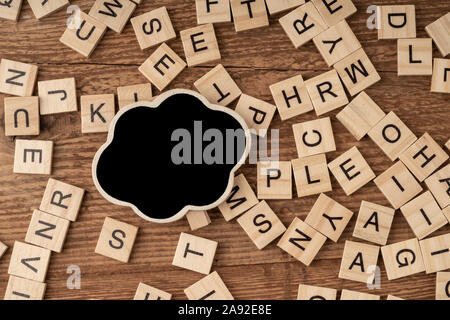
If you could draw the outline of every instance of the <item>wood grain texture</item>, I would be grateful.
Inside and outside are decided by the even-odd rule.
[[[171,266],[180,232],[190,232],[186,219],[167,225],[157,225],[142,220],[129,209],[110,204],[96,191],[91,178],[91,163],[95,152],[106,139],[106,133],[81,135],[80,112],[41,116],[40,140],[54,140],[52,177],[85,189],[86,193],[77,222],[71,222],[63,252],[52,256],[48,272],[46,299],[132,299],[139,283],[143,282],[173,294],[173,299],[186,299],[183,290],[202,278],[201,274]],[[218,272],[234,297],[238,299],[296,299],[299,283],[338,289],[348,289],[385,296],[390,294],[407,299],[434,299],[436,274],[420,274],[388,282],[382,259],[378,262],[382,271],[381,290],[368,290],[364,284],[340,279],[338,275],[345,240],[359,240],[352,237],[356,214],[337,243],[327,241],[310,266],[306,267],[278,248],[275,241],[260,252],[236,221],[227,223],[217,209],[210,212],[211,225],[191,233],[219,242],[212,269]],[[108,30],[89,60],[57,41],[64,31],[69,14],[62,9],[39,21],[35,19],[28,4],[24,3],[18,22],[0,20],[0,57],[39,65],[38,81],[75,76],[78,95],[115,93],[117,87],[147,82],[137,68],[155,49],[141,51],[130,23],[126,25],[122,34]],[[277,21],[281,14],[270,17],[270,27],[235,33],[232,23],[217,24],[215,28],[223,64],[244,93],[272,103],[269,85],[301,73],[305,80],[330,70],[312,41],[296,50]],[[377,41],[377,31],[366,28],[367,7],[374,3],[368,0],[354,0],[358,12],[348,19],[349,24],[381,76],[381,80],[366,91],[385,112],[394,111],[418,137],[427,132],[442,146],[450,137],[450,114],[449,95],[430,92],[431,76],[397,76],[397,41],[385,40]],[[11,248],[15,240],[24,241],[33,210],[38,208],[49,177],[13,174],[14,138],[4,136],[3,95],[0,95],[0,239]],[[106,215],[139,227],[139,232],[128,265],[93,253]],[[337,150],[326,155],[329,161],[354,146],[358,148],[377,176],[393,164],[367,136],[358,142],[334,116],[342,109],[330,112]],[[167,43],[184,59],[179,32],[197,25],[194,0],[143,0],[132,16],[166,5],[178,36]],[[392,0],[389,4],[416,4],[417,37],[427,37],[424,27],[450,10],[448,0]],[[390,205],[372,181],[348,198],[332,176],[333,191],[329,196],[356,213],[362,199],[384,205]],[[282,122],[277,113],[270,128],[280,129],[280,159],[286,161],[296,158],[297,154],[291,124],[318,118],[313,111]],[[286,226],[296,217],[304,219],[318,196],[310,196],[300,199],[267,201]],[[216,65],[186,68],[168,87],[194,89],[193,83]],[[414,234],[401,214],[397,210],[387,244],[413,238]],[[81,269],[81,290],[66,289],[66,268],[77,264]],[[5,292],[8,280],[7,272],[11,253],[10,248],[0,260],[0,292]],[[245,165],[242,169],[252,187],[256,191],[256,165]],[[73,0],[73,4],[88,12],[95,0]],[[448,233],[450,229],[448,225],[432,235]],[[440,57],[438,50],[434,47],[433,56]]]

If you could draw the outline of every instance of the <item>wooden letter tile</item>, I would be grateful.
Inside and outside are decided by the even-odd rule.
[[[13,95],[20,96],[32,96],[36,80],[38,69],[37,65],[28,64],[10,60],[6,59],[1,59],[0,68],[0,92]]]
[[[0,241],[0,258],[2,257],[8,248],[4,243]]]
[[[435,295],[436,300],[450,300],[450,272],[438,272],[436,278],[436,297]]]
[[[134,300],[171,300],[172,294],[165,292],[161,290],[145,284],[141,282],[139,284],[134,297]]]
[[[258,249],[262,249],[277,238],[287,230],[281,221],[265,201],[261,201],[260,203],[252,208],[239,218],[237,220],[238,222],[250,238],[254,243]]]
[[[150,101],[153,99],[151,85],[150,83],[146,83],[142,84],[132,85],[120,87],[117,88],[118,97],[119,109],[121,109],[126,106],[135,102],[142,101]]]
[[[377,6],[378,32],[378,39],[393,39],[412,38],[416,38],[416,26],[415,5],[392,5],[390,6]]]
[[[402,121],[394,112],[390,112],[368,132],[369,137],[375,142],[392,161],[396,160],[401,153],[417,140],[417,138],[414,134]]]
[[[431,83],[431,92],[446,93],[450,93],[450,59],[439,59],[435,58],[434,61],[432,78]]]
[[[298,198],[331,191],[332,187],[331,183],[325,153],[292,160],[292,165],[295,181]]]
[[[382,206],[377,204],[365,201],[362,200],[353,235],[354,237],[381,245],[386,245],[389,234],[392,224],[395,212],[395,210],[389,207]]]
[[[39,106],[39,97],[6,97],[4,101],[5,135],[10,136],[39,135],[40,131]]]
[[[329,152],[337,150],[336,149],[330,118],[327,117],[319,119],[296,124],[293,125],[293,131],[299,158]]]
[[[186,67],[186,63],[167,45],[164,42],[159,48],[155,50],[153,54],[139,67],[139,71],[151,82],[161,91]]]
[[[115,103],[114,94],[101,94],[99,95],[89,95],[81,96],[80,100],[81,106],[81,111],[82,133],[87,133],[108,132],[109,125],[115,114]]]
[[[267,26],[269,25],[268,14],[267,15],[266,5],[264,0],[230,0],[232,13],[234,19],[234,23],[236,32]]]
[[[328,27],[311,1],[307,2],[305,4],[279,19],[279,21],[282,27],[295,47],[296,49],[309,41],[322,32]]]
[[[396,163],[376,178],[375,177],[374,182],[387,199],[390,202],[394,209],[398,209],[422,191],[422,187],[402,162],[398,161]]]
[[[132,18],[131,22],[139,44],[142,50],[154,46],[171,39],[176,38],[176,34],[174,29],[166,7],[162,7]]]
[[[186,215],[189,225],[192,231],[202,228],[210,224],[211,222],[210,218],[207,212],[208,211],[189,211]]]
[[[345,108],[336,115],[336,117],[357,140],[361,140],[369,131],[372,128],[381,120],[385,117],[385,114],[377,104],[363,91],[356,96]]]
[[[404,300],[404,299],[397,297],[393,295],[388,295],[386,299],[387,300]]]
[[[199,65],[214,61],[220,60],[221,58],[217,40],[215,34],[213,24],[204,24],[196,27],[181,31],[180,34],[188,66],[190,67]]]
[[[304,222],[297,218],[294,219],[289,227],[277,244],[280,248],[307,266],[309,266],[325,242],[327,238]]]
[[[292,199],[292,176],[291,161],[280,161],[278,162],[258,162],[257,167],[257,189],[258,199]]]
[[[329,168],[347,195],[350,195],[362,187],[375,178],[375,175],[370,167],[355,145],[346,152],[328,164]]]
[[[106,31],[106,25],[83,12],[79,10],[80,20],[80,24],[77,28],[72,26],[68,26],[63,34],[60,39],[60,43],[61,42],[73,50],[74,50],[86,57],[90,56],[101,39]]]
[[[197,23],[200,24],[212,23],[229,22],[231,21],[231,13],[230,0],[213,0],[215,1],[207,0],[195,0],[196,5],[197,19]]]
[[[404,277],[425,271],[425,267],[420,248],[419,242],[416,237],[412,239],[381,247],[381,251],[383,258],[388,280],[392,280]]]
[[[51,252],[50,250],[21,242],[15,241],[8,271],[8,274],[40,282],[44,282],[49,264]]]
[[[420,241],[420,246],[422,253],[426,273],[433,273],[438,271],[442,271],[450,268],[450,233],[449,233]]]
[[[291,9],[295,8],[305,3],[305,0],[266,0],[266,4],[270,15],[272,15]]]
[[[450,224],[450,206],[447,207],[443,209],[442,210],[442,211],[444,215],[447,219],[449,222]]]
[[[118,33],[121,33],[122,31],[136,7],[136,4],[129,0],[114,0],[114,4],[108,0],[96,0],[89,13],[90,16],[100,21],[113,30]]]
[[[373,283],[369,280],[374,274],[369,272],[373,266],[377,266],[378,257],[380,248],[379,246],[372,245],[346,240],[344,250],[339,273],[339,278],[365,283]]]
[[[208,99],[211,103],[216,104],[223,106],[226,106],[239,97],[243,93],[240,89],[223,66],[224,65],[219,64],[199,79],[193,83],[194,85],[200,93]]]
[[[64,244],[69,227],[69,221],[65,219],[43,212],[38,210],[34,210],[28,230],[25,239],[26,242],[48,249],[55,252],[61,252]]]
[[[235,300],[231,294],[219,275],[216,271],[215,271],[200,280],[184,290],[186,295],[189,300]]]
[[[16,139],[15,150],[13,173],[38,174],[45,174],[49,175],[51,172],[52,161],[53,145],[53,141],[33,140],[22,140]]]
[[[409,75],[432,75],[432,38],[424,38],[422,39],[398,39],[398,50],[397,54],[398,60],[398,76]]]
[[[220,211],[224,217],[227,222],[243,213],[257,204],[258,200],[256,196],[248,182],[243,174],[241,174],[235,177],[234,185],[227,199],[221,204],[218,207]]]
[[[46,287],[45,283],[38,282],[14,276],[10,276],[9,279],[4,298],[4,300],[43,300],[45,292]]]
[[[343,289],[341,295],[340,300],[379,300],[382,298],[378,295],[376,295],[359,292],[345,289]]]
[[[28,3],[32,10],[36,18],[39,19],[43,18],[52,13],[60,9],[69,4],[69,0],[50,0],[42,1],[28,0]]]
[[[345,19],[350,16],[357,11],[356,7],[354,5],[351,0],[314,0],[312,1],[326,23],[330,26],[336,25],[339,22]]]
[[[132,225],[107,217],[106,217],[96,246],[95,253],[120,261],[126,263],[128,262],[136,237],[138,230],[138,228]]]
[[[275,106],[264,101],[250,96],[242,93],[235,109],[238,114],[240,114],[247,124],[249,129],[253,129],[255,134],[262,137],[266,136],[266,134],[274,115],[276,110]]]
[[[38,86],[40,110],[40,114],[42,115],[78,111],[75,78],[65,78],[67,79],[62,79],[43,81],[39,81]]]
[[[444,207],[450,206],[450,163],[448,165],[441,169],[425,180],[425,182],[428,188],[432,193],[435,198],[439,204],[441,208],[446,208]]]
[[[300,284],[298,290],[297,300],[336,300],[337,294],[337,290],[335,289],[306,285]]]
[[[425,29],[428,34],[433,40],[443,57],[447,56],[450,52],[450,11],[437,20],[430,24],[425,27]]]
[[[319,116],[345,105],[349,102],[336,70],[331,70],[306,81],[306,86],[310,97],[317,115]]]
[[[0,6],[0,18],[2,18],[10,20],[17,21],[19,16],[22,4],[22,0],[14,0],[12,1],[8,1],[9,5],[9,6],[4,5]]]
[[[171,265],[208,275],[211,269],[218,243],[214,241],[199,237],[185,233],[181,233],[172,264]]]
[[[446,149],[450,151],[450,138],[445,144],[445,147],[448,148]]]
[[[428,133],[426,133],[407,149],[400,154],[399,158],[415,176],[421,183],[424,180],[442,165],[449,157],[449,156],[434,140]]]
[[[301,74],[274,84],[270,86],[270,89],[279,113],[281,118],[283,121],[307,112],[313,110],[313,106],[308,94],[308,93]]]
[[[353,215],[353,212],[349,210],[340,204],[324,194],[320,194],[314,205],[306,218],[305,223],[321,233],[336,243]]]

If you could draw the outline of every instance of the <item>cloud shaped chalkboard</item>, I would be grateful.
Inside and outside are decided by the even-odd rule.
[[[152,102],[138,102],[120,110],[112,121],[106,142],[97,152],[94,158],[92,169],[94,183],[101,194],[109,201],[116,204],[130,207],[144,219],[155,222],[168,222],[178,220],[190,210],[208,210],[220,204],[231,191],[235,172],[247,157],[250,141],[248,129],[243,119],[231,109],[211,104],[199,94],[193,91],[177,89],[161,94]]]

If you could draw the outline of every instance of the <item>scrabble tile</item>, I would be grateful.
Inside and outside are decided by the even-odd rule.
[[[197,16],[197,24],[215,23],[226,22],[231,22],[231,13],[230,0],[213,0],[215,1],[207,0],[195,0]]]
[[[38,67],[35,65],[14,61],[6,59],[1,59],[0,68],[0,92],[17,96],[31,96],[33,93],[37,75]]]
[[[297,300],[336,300],[337,294],[337,290],[335,289],[320,287],[300,284],[298,290]]]
[[[292,167],[296,185],[297,195],[299,198],[307,196],[331,191],[332,187],[331,183],[325,154],[320,154],[316,155],[310,156],[292,160]]]
[[[279,19],[279,22],[289,38],[295,47],[298,48],[314,38],[316,36],[327,29],[327,25],[315,7],[312,2],[306,2],[305,4],[296,9]]]
[[[134,297],[134,300],[171,300],[172,294],[165,292],[161,290],[145,284],[141,282],[139,284]]]
[[[235,109],[235,110],[244,120],[250,129],[253,129],[257,135],[262,137],[266,136],[266,134],[274,115],[276,110],[275,106],[264,101],[242,93]]]
[[[82,124],[81,129],[82,133],[87,133],[108,132],[109,127],[110,123],[113,118],[115,114],[115,103],[114,94],[100,94],[98,95],[89,95],[81,96],[80,100],[81,108],[81,122]]]
[[[130,104],[140,101],[149,101],[153,100],[151,85],[150,83],[146,83],[142,84],[133,85],[118,87],[117,89],[119,108],[120,110]]]
[[[72,28],[68,26],[63,34],[60,38],[60,42],[61,42],[73,50],[81,54],[86,57],[90,56],[101,39],[106,31],[106,25],[87,14],[79,10],[80,20],[80,24],[78,28]]]
[[[398,61],[398,76],[409,75],[432,75],[432,38],[424,38],[422,39],[398,39],[397,45],[398,49],[397,55]]]
[[[361,48],[346,57],[335,64],[334,66],[349,93],[353,96],[364,90],[377,82],[381,79],[374,66],[362,48]]]
[[[161,91],[186,67],[186,63],[167,45],[164,42],[159,48],[155,50],[151,56],[139,67],[139,71],[151,82]]]
[[[433,40],[443,57],[447,56],[450,52],[450,11],[435,21],[425,27],[425,29],[428,34]]]
[[[433,61],[434,63],[433,67],[433,71],[431,83],[431,92],[446,93],[450,93],[450,59],[439,59],[435,58]]]
[[[39,97],[6,97],[4,101],[5,135],[10,136],[39,135],[40,131],[39,104]]]
[[[449,222],[450,224],[450,206],[447,207],[443,209],[442,210],[442,211],[444,215],[447,219]]]
[[[235,300],[231,294],[221,278],[218,273],[215,271],[200,280],[184,290],[185,294],[189,300]]]
[[[189,211],[186,215],[189,225],[192,231],[202,228],[210,224],[211,222],[210,218],[207,212],[208,211]]]
[[[8,248],[4,243],[0,241],[0,258],[1,258]]]
[[[209,275],[218,243],[214,241],[199,237],[185,233],[181,233],[173,260],[172,265],[189,270]]]
[[[229,196],[223,203],[218,206],[219,209],[226,221],[229,221],[236,217],[258,204],[258,200],[255,194],[243,174],[241,174],[235,177],[234,184]]]
[[[450,163],[444,167],[425,180],[426,185],[431,192],[441,208],[446,208],[444,207],[450,206]]]
[[[252,208],[239,218],[237,220],[240,225],[254,243],[257,248],[261,250],[285,232],[286,228],[281,221],[265,201],[261,201],[260,203]]]
[[[69,227],[69,221],[65,219],[43,212],[38,210],[34,210],[28,230],[25,239],[26,242],[48,249],[55,252],[61,252],[64,244]]]
[[[385,117],[385,114],[381,108],[363,91],[356,96],[347,106],[336,115],[336,117],[359,142],[375,125]]]
[[[318,198],[306,218],[305,223],[328,238],[335,242],[337,242],[354,213],[324,194],[320,194]]]
[[[337,150],[336,149],[330,117],[294,124],[293,129],[296,146],[299,158],[329,152]]]
[[[445,147],[450,151],[450,139],[445,143]]]
[[[424,180],[441,166],[449,157],[449,156],[434,140],[428,133],[426,133],[407,149],[400,154],[399,158],[415,176],[421,183]]]
[[[313,41],[317,48],[328,65],[331,66],[341,60],[361,47],[361,45],[346,21],[342,19],[342,21],[331,27],[313,38]]]
[[[32,0],[28,0],[28,3],[32,10],[36,18],[39,19],[43,18],[52,13],[64,7],[69,4],[69,0],[50,0],[40,1]]]
[[[425,271],[425,267],[417,237],[412,239],[381,247],[381,251],[387,275],[389,281]]]
[[[438,272],[436,278],[436,297],[435,295],[436,300],[450,300],[450,272]]]
[[[360,292],[344,289],[343,288],[341,295],[340,300],[379,300],[382,298],[378,295],[368,294]]]
[[[136,237],[138,231],[138,227],[107,217],[106,217],[96,246],[95,253],[120,261],[126,263],[128,263],[130,256]]]
[[[388,295],[386,300],[404,300],[404,299],[397,297],[393,295]]]
[[[355,146],[350,149],[328,164],[328,167],[347,195],[351,195],[376,177],[375,175],[370,167],[356,146]]]
[[[181,31],[180,34],[188,66],[190,67],[199,65],[214,61],[220,60],[221,57],[217,40],[215,34],[213,24],[204,24],[196,27]]]
[[[84,194],[84,190],[75,186],[50,178],[47,184],[39,209],[42,211],[52,214],[71,221],[76,221]]]
[[[305,3],[305,0],[266,0],[266,4],[270,15],[272,15],[291,9],[295,8]]]
[[[9,279],[4,298],[4,300],[43,300],[46,288],[46,284],[39,282],[21,278],[20,277],[10,276]]]
[[[337,1],[331,0],[314,0],[312,1],[319,12],[323,19],[329,26],[333,26],[350,16],[357,11],[356,7],[354,5],[351,0],[335,0]]]
[[[300,74],[290,78],[274,84],[270,86],[270,89],[282,121],[286,120],[314,109],[302,77]]]
[[[40,114],[43,115],[67,112],[73,112],[78,110],[77,104],[77,100],[75,78],[66,78],[64,79],[60,79],[44,81],[39,81],[38,84]]]
[[[236,32],[268,26],[269,24],[265,1],[263,0],[241,1],[243,0],[230,0],[231,8]]]
[[[15,139],[15,145],[14,166],[13,171],[14,173],[35,174],[45,174],[49,175],[51,172],[53,148],[53,141],[33,140],[23,140]]]
[[[399,208],[413,198],[422,191],[422,187],[402,162],[398,161],[397,162],[373,180],[374,182],[390,203],[395,210]]]
[[[15,240],[8,271],[8,274],[40,282],[44,282],[49,264],[51,252],[50,250],[21,242]]]
[[[325,242],[326,241],[326,237],[296,217],[292,222],[280,240],[277,245],[283,250],[307,266],[309,266]]]
[[[416,26],[415,5],[392,5],[390,6],[377,6],[378,30],[378,39],[393,39],[412,38],[416,38]]]
[[[135,3],[129,0],[114,0],[114,3],[110,2],[107,0],[96,0],[91,9],[89,13],[90,16],[105,24],[108,27],[118,33],[121,33],[122,31],[136,7]]]
[[[381,245],[386,245],[392,224],[395,212],[392,208],[365,201],[362,200],[353,234],[354,237]]]
[[[13,0],[11,1],[7,1],[8,5],[9,6],[4,5],[0,6],[0,18],[2,18],[10,20],[17,21],[19,16],[22,4],[22,0]]]
[[[171,39],[176,38],[176,34],[166,7],[162,7],[132,18],[131,22],[140,47],[143,50],[147,48],[155,46]]]
[[[208,99],[212,103],[217,104],[223,106],[227,106],[233,101],[239,97],[242,93],[241,89],[237,85],[223,66],[224,65],[219,64],[199,79],[193,83],[194,85],[200,93]]]
[[[258,199],[292,199],[292,176],[291,161],[281,161],[273,162],[258,162],[257,167],[257,189]]]
[[[414,134],[402,121],[395,113],[391,111],[368,132],[368,135],[389,158],[390,160],[395,161],[401,153],[417,140],[417,138]]]
[[[445,270],[450,268],[450,233],[442,235],[420,241],[420,247],[421,249],[426,272],[427,274]]]
[[[377,264],[380,247],[373,245],[350,241],[346,240],[339,273],[339,278],[365,283],[372,283],[369,279],[374,276],[369,271],[369,267],[378,265]]]
[[[336,70],[332,70],[310,79],[305,82],[307,89],[317,115],[319,116],[345,105],[349,102]]]

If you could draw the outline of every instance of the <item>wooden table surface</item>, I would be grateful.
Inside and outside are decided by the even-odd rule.
[[[183,290],[204,276],[171,265],[180,232],[191,232],[185,219],[166,225],[151,224],[136,216],[131,209],[110,204],[96,191],[91,178],[91,162],[95,152],[106,139],[106,134],[81,134],[80,112],[41,116],[41,133],[38,138],[54,140],[52,177],[86,189],[86,195],[77,221],[71,224],[63,252],[52,254],[47,277],[46,299],[132,299],[140,281],[172,293],[174,299],[186,299]],[[436,274],[419,274],[388,282],[381,256],[378,261],[382,273],[380,290],[368,290],[364,284],[337,278],[345,241],[351,238],[361,200],[387,205],[387,201],[372,181],[348,198],[332,176],[333,191],[329,195],[354,212],[354,216],[337,243],[328,240],[308,268],[278,248],[275,241],[263,250],[258,250],[235,220],[227,223],[216,209],[211,211],[211,225],[192,233],[219,242],[212,270],[217,270],[236,299],[295,299],[299,283],[342,289],[348,289],[383,295],[391,294],[408,299],[434,299]],[[18,23],[0,20],[0,57],[39,65],[38,81],[70,77],[76,77],[78,95],[116,93],[116,87],[146,82],[137,68],[154,50],[141,51],[130,22],[120,35],[109,29],[89,60],[59,42],[69,15],[64,9],[38,21],[25,0]],[[353,0],[359,11],[347,20],[381,76],[381,81],[366,90],[385,112],[394,111],[418,137],[427,132],[442,146],[450,136],[450,95],[430,93],[431,76],[397,76],[397,53],[395,40],[377,40],[377,31],[366,28],[367,7],[372,4],[416,4],[417,37],[428,37],[423,28],[450,10],[448,0],[398,0],[386,1]],[[243,92],[273,103],[269,85],[300,73],[307,79],[330,70],[312,42],[295,49],[277,21],[281,14],[270,18],[270,26],[237,34],[232,23],[218,24],[215,28],[224,65]],[[33,209],[38,208],[49,176],[13,175],[14,138],[4,136],[3,101],[4,95],[0,95],[0,204],[0,240],[11,247],[15,240],[24,240]],[[109,216],[140,227],[130,261],[126,264],[95,254],[94,250],[104,219]],[[339,109],[330,113],[338,151],[326,155],[329,161],[356,144],[377,176],[393,164],[367,136],[358,143],[335,117]],[[133,17],[164,5],[167,7],[177,33],[197,25],[194,0],[142,0]],[[295,159],[297,154],[291,128],[292,124],[318,118],[313,111],[282,122],[277,114],[270,128],[280,129],[280,160]],[[267,201],[287,227],[295,216],[304,219],[318,196],[311,196],[302,199]],[[216,65],[211,65],[185,69],[167,89],[176,88],[194,89],[193,82]],[[397,211],[387,244],[415,237],[401,213]],[[81,290],[70,290],[66,288],[67,268],[72,264],[81,268]],[[11,248],[0,260],[0,297],[5,290],[8,278],[7,272],[11,253]],[[256,165],[246,165],[241,170],[256,191]],[[183,50],[179,36],[167,43],[184,59]],[[95,0],[73,0],[73,4],[88,12]],[[449,233],[448,225],[433,234]],[[433,57],[442,57],[435,47]]]

